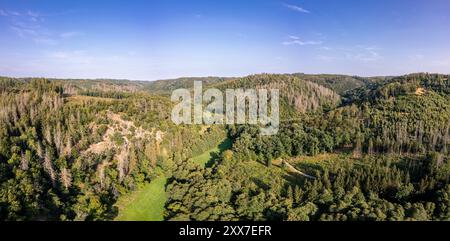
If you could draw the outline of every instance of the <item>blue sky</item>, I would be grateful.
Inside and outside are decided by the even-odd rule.
[[[382,75],[397,75],[415,72],[431,72],[450,73],[450,1],[446,0],[228,0],[160,0],[145,1],[79,0],[75,1],[33,0],[0,0],[0,76],[32,76],[67,78],[121,78],[141,80],[151,80],[187,76],[241,76],[258,73],[331,73],[367,76]]]

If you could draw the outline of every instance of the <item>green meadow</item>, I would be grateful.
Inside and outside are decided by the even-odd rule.
[[[162,174],[151,182],[152,183],[147,184],[142,188],[129,194],[122,196],[116,204],[119,209],[119,213],[115,220],[119,221],[163,221],[164,207],[167,197],[165,191],[165,185],[168,179]]]

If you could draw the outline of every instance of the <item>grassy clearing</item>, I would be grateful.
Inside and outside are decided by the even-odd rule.
[[[217,157],[224,151],[231,148],[232,142],[231,140],[227,138],[221,143],[216,147],[205,152],[199,155],[192,158],[193,161],[199,165],[208,167],[212,165]]]
[[[162,173],[158,178],[154,179],[151,183],[147,184],[142,188],[138,190],[127,195],[122,196],[118,201],[116,205],[119,209],[119,213],[115,220],[118,221],[163,221],[164,207],[167,197],[165,191],[165,186],[167,179]]]
[[[153,180],[151,183],[147,184],[142,188],[129,194],[121,196],[116,204],[119,209],[118,215],[115,220],[118,221],[162,221],[164,217],[164,208],[167,198],[165,191],[165,186],[168,179],[161,173],[159,177]],[[230,148],[232,143],[230,139],[226,139],[216,147],[203,153],[202,154],[192,158],[197,164],[204,166],[210,166],[220,154],[222,152]]]

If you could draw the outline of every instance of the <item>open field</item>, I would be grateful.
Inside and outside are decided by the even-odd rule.
[[[231,140],[227,138],[221,143],[216,147],[205,152],[199,155],[192,158],[193,161],[198,164],[202,166],[207,166],[207,167],[211,166],[215,159],[217,157],[224,151],[230,148],[232,144]]]
[[[145,185],[144,187],[139,190],[126,195],[120,198],[116,205],[119,209],[119,213],[115,220],[118,221],[163,221],[164,207],[167,198],[165,191],[165,186],[167,179],[163,174],[150,183]]]

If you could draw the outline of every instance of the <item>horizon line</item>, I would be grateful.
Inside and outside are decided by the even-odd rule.
[[[354,74],[332,73],[314,73],[296,72],[274,73],[263,72],[243,75],[235,76],[219,76],[215,75],[195,76],[187,76],[173,77],[153,79],[133,79],[125,78],[93,77],[84,78],[70,77],[56,77],[34,76],[12,76],[0,75],[0,78],[29,79],[38,78],[53,80],[90,80],[94,81],[109,80],[127,81],[136,82],[144,82],[167,81],[180,79],[187,78],[244,78],[250,76],[269,74],[270,75],[292,75],[296,74],[313,75],[328,75],[347,76],[365,78],[388,77],[392,77],[405,76],[415,74],[429,74],[450,75],[449,73],[430,72],[424,71],[420,71],[418,72],[409,72],[401,74],[374,75],[366,76]]]

